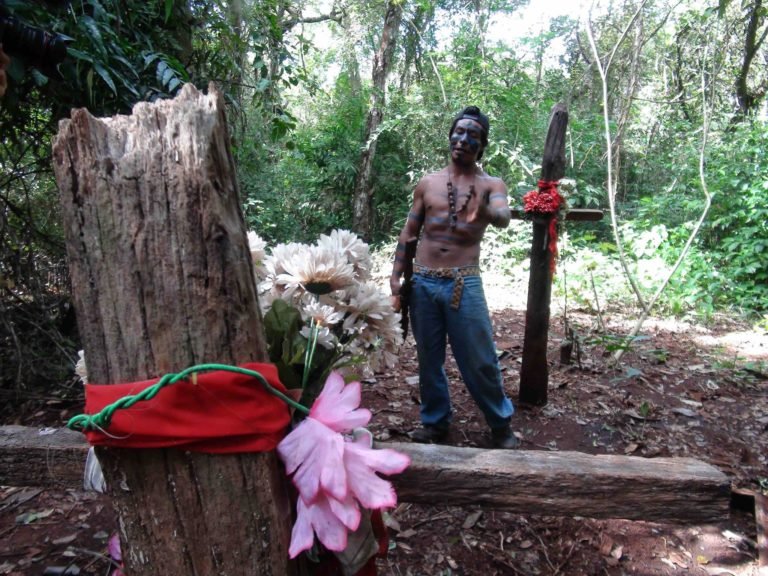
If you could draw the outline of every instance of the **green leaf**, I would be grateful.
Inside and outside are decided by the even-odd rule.
[[[94,69],[104,81],[110,88],[114,94],[117,94],[116,86],[112,78],[107,70],[98,62],[94,62]]]
[[[299,334],[302,323],[301,315],[299,311],[284,301],[279,299],[274,301],[270,309],[264,316],[264,326],[270,358],[274,362],[283,359],[287,351],[289,357],[292,353],[292,342],[295,336]]]
[[[107,52],[100,29],[97,22],[92,18],[88,16],[83,16],[80,20],[86,32],[89,37],[94,48],[95,47],[102,56],[106,56]]]

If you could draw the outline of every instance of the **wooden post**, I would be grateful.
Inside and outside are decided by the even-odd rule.
[[[520,378],[519,403],[531,405],[543,405],[547,403],[548,374],[547,349],[551,294],[550,250],[548,232],[550,221],[556,215],[536,215],[533,219],[533,232],[522,364]],[[541,180],[548,181],[559,181],[565,173],[565,138],[569,112],[563,104],[556,104],[552,110],[548,132],[545,143],[542,163]]]
[[[240,363],[268,359],[225,117],[223,96],[211,85],[207,97],[188,84],[176,99],[135,105],[132,115],[98,119],[82,109],[73,111],[71,119],[62,121],[53,146],[54,168],[60,191],[74,300],[91,382],[101,383],[130,382],[156,377],[203,362]],[[291,516],[286,480],[274,453],[215,456],[171,450],[101,449],[99,455],[119,518],[127,574],[133,575],[282,575],[295,573],[287,554]]]

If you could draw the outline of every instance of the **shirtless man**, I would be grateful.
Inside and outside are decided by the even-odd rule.
[[[448,166],[421,179],[414,190],[413,204],[399,238],[390,283],[394,308],[400,310],[399,296],[405,260],[405,246],[408,239],[418,238],[410,300],[411,323],[418,353],[422,428],[411,432],[411,438],[417,442],[440,442],[447,437],[452,414],[446,374],[444,368],[447,337],[464,382],[490,427],[493,447],[514,448],[520,444],[509,427],[514,408],[504,391],[479,269],[480,244],[488,224],[505,229],[511,220],[506,187],[501,179],[489,176],[476,164],[488,143],[489,121],[476,106],[468,106],[454,119],[449,133],[451,160]]]

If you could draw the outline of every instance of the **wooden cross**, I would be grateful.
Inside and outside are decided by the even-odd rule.
[[[532,217],[533,233],[522,364],[520,378],[519,403],[529,405],[543,405],[547,404],[548,376],[547,350],[552,280],[550,265],[552,255],[549,244],[549,226],[554,214],[537,214]],[[566,106],[559,103],[553,107],[547,136],[544,147],[541,174],[541,181],[559,181],[565,174],[565,138],[568,119],[568,112]],[[564,220],[573,221],[598,221],[603,218],[602,210],[574,209],[567,212]],[[512,210],[512,219],[523,219],[527,216],[522,210]]]

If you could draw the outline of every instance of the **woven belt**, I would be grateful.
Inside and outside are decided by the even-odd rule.
[[[453,268],[428,268],[418,264],[414,264],[414,273],[429,277],[440,278],[450,278],[454,279],[454,285],[451,300],[451,308],[455,310],[459,308],[464,285],[464,277],[471,276],[480,276],[480,266],[468,266]]]

